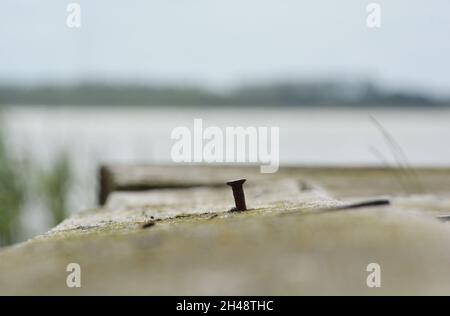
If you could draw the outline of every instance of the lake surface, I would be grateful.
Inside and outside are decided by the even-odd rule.
[[[2,119],[12,148],[19,154],[25,155],[40,164],[50,166],[53,158],[66,150],[73,159],[77,175],[77,184],[74,190],[74,206],[78,209],[95,205],[95,188],[97,168],[102,163],[171,163],[171,147],[174,143],[170,136],[174,127],[183,126],[193,129],[194,118],[202,118],[204,127],[213,126],[224,127],[231,126],[274,126],[280,128],[280,160],[282,164],[335,165],[396,165],[394,155],[381,132],[370,119],[370,115],[376,118],[400,145],[411,165],[450,166],[450,109],[397,109],[393,110],[376,108],[363,109],[347,108],[336,109],[318,108],[299,109],[289,108],[220,108],[216,109],[164,107],[149,108],[129,107],[118,108],[98,107],[67,107],[61,108],[16,106],[7,108],[2,112]]]

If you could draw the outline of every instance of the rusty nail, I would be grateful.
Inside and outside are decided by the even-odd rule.
[[[244,192],[243,187],[243,183],[247,180],[245,179],[238,179],[240,180],[235,180],[226,182],[226,184],[232,187],[233,194],[235,202],[235,211],[243,211],[247,210],[246,205]]]

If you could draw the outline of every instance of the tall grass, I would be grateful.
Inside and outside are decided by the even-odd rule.
[[[11,155],[6,145],[3,135],[0,130],[0,246],[15,242],[20,235],[22,228],[20,222],[21,213],[25,205],[26,199],[25,180],[23,172],[24,168],[21,162],[14,159]]]
[[[369,117],[373,124],[382,135],[396,163],[396,165],[391,168],[396,171],[399,182],[405,192],[413,192],[424,193],[425,190],[417,173],[410,163],[408,158],[405,152],[399,143],[398,143],[390,132],[373,116]],[[381,161],[385,167],[389,167],[389,163],[379,151],[375,147],[370,147],[370,151]]]
[[[68,214],[68,198],[73,182],[72,164],[67,154],[60,154],[54,161],[49,170],[43,168],[35,163],[31,160],[22,160],[15,156],[7,144],[5,133],[0,130],[0,246],[8,245],[20,241],[21,236],[26,235],[23,218],[26,214],[25,209],[27,205],[44,205],[47,213],[50,220],[49,227],[61,222]]]
[[[48,171],[40,173],[40,177],[38,179],[38,189],[42,194],[43,199],[48,211],[50,212],[53,221],[52,225],[56,225],[65,219],[68,214],[68,198],[72,184],[73,175],[71,162],[68,153],[61,153],[56,159],[53,164],[52,168]]]

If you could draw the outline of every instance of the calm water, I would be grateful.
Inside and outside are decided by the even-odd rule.
[[[387,163],[394,164],[393,156],[382,135],[369,118],[371,114],[384,126],[402,147],[412,165],[450,166],[450,147],[447,142],[450,137],[450,110],[423,110],[413,109],[391,110],[374,108],[361,110],[349,109],[289,109],[283,108],[261,109],[238,108],[232,109],[177,108],[98,108],[66,108],[58,109],[42,107],[10,107],[3,112],[3,120],[12,146],[17,153],[26,155],[41,164],[49,166],[53,158],[60,152],[69,151],[77,171],[77,186],[74,190],[74,208],[79,209],[95,205],[95,174],[100,163],[171,162],[170,151],[173,141],[169,138],[173,127],[186,126],[192,129],[194,118],[202,118],[205,126],[278,126],[280,130],[280,163],[351,165],[360,164],[378,165]]]

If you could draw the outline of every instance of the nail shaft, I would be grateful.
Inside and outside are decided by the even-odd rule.
[[[247,180],[245,179],[240,179],[238,180],[229,181],[228,180],[227,185],[231,186],[232,189],[235,202],[236,211],[243,211],[247,210],[245,199],[245,197],[243,187],[243,183]]]

